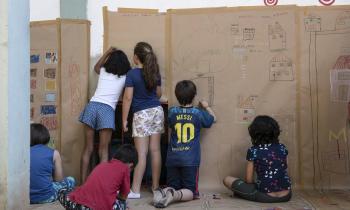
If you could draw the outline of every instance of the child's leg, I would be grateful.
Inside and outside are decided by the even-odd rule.
[[[252,201],[256,201],[256,196],[258,192],[254,183],[250,183],[250,184],[247,183],[241,179],[232,177],[227,177],[224,179],[224,183],[228,188],[232,190],[235,196],[240,197],[244,199]],[[231,187],[229,187],[229,185],[231,182]]]
[[[92,128],[87,125],[85,125],[86,135],[86,140],[84,149],[81,162],[81,182],[84,183],[88,174],[88,172],[90,160],[91,155],[93,151],[94,141],[94,136],[95,132],[93,128]]]
[[[181,167],[181,188],[188,189],[192,191],[193,193],[193,197],[194,199],[198,199],[199,197],[198,185],[199,179],[199,168],[196,166],[193,166],[189,167]]]
[[[158,201],[153,203],[156,208],[164,208],[168,206],[170,204],[175,202],[184,201],[188,201],[193,200],[193,193],[192,191],[188,189],[184,189],[176,190],[170,187],[163,190],[164,192],[165,190],[165,196],[164,196]]]
[[[128,209],[126,207],[126,202],[125,200],[121,200],[117,199],[112,208],[112,210],[124,210]]]
[[[160,144],[161,134],[154,134],[150,136],[150,147],[152,167],[152,190],[154,190],[158,188],[159,186],[159,182],[161,170],[161,157]]]
[[[58,193],[58,199],[62,206],[67,210],[91,210],[90,208],[76,203],[70,200],[68,196],[69,193],[70,192],[65,189],[61,189]]]
[[[132,191],[135,193],[140,193],[140,189],[142,180],[145,170],[146,166],[146,162],[148,150],[149,142],[149,137],[135,137],[134,140],[135,146],[138,153],[138,163],[135,168],[134,171],[132,187]]]
[[[228,176],[224,178],[223,183],[225,186],[226,187],[231,190],[232,190],[232,186],[233,182],[237,180],[239,178]]]
[[[58,194],[58,192],[62,189],[66,189],[68,191],[72,191],[75,186],[75,179],[73,177],[69,176],[70,177],[65,177],[62,181],[58,182],[54,182],[52,183],[56,194]]]
[[[111,140],[112,132],[114,130],[110,129],[103,129],[99,131],[99,137],[100,141],[99,146],[99,152],[100,162],[107,162],[108,160],[108,152],[109,144]]]
[[[173,188],[174,189],[181,189],[181,176],[180,167],[167,167],[167,186],[170,186],[168,187],[163,189],[159,188],[154,190],[153,193],[153,204],[156,206],[166,195],[167,189]]]

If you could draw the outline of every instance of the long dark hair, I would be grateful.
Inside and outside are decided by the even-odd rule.
[[[248,130],[251,137],[252,144],[255,146],[262,145],[262,144],[279,143],[280,128],[276,120],[269,116],[264,115],[260,115],[255,118],[249,127]]]
[[[134,53],[138,58],[143,65],[143,69],[142,74],[145,81],[145,83],[147,90],[151,91],[156,88],[157,85],[160,78],[159,67],[156,56],[154,53],[151,45],[145,42],[141,42],[137,43],[134,49]]]

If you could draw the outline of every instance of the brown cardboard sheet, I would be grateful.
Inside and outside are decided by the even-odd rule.
[[[218,121],[212,128],[203,131],[201,139],[202,153],[202,160],[200,170],[200,188],[204,189],[223,188],[221,181],[226,175],[244,177],[246,161],[246,152],[251,144],[247,128],[254,116],[259,115],[269,115],[274,117],[278,120],[282,130],[280,141],[288,146],[289,154],[289,171],[294,180],[298,180],[297,165],[298,155],[295,125],[296,119],[296,74],[297,42],[296,7],[287,6],[277,9],[263,8],[248,8],[240,10],[229,8],[214,9],[213,11],[203,10],[171,11],[171,39],[170,37],[172,90],[178,81],[185,79],[191,79],[196,83],[198,90],[197,100],[204,99],[210,103],[217,115]],[[170,100],[176,102],[175,97]]]
[[[88,92],[88,68],[89,70],[90,42],[89,36],[90,30],[90,25],[88,21],[78,23],[67,21],[61,21],[61,83],[62,113],[61,118],[62,122],[61,139],[61,152],[64,165],[64,171],[68,174],[72,175],[77,178],[80,177],[80,164],[81,156],[85,142],[85,134],[83,124],[78,121],[79,116],[87,102]]]
[[[349,133],[348,105],[347,101],[334,101],[331,96],[330,77],[331,72],[343,69],[349,69],[350,60],[342,59],[350,55],[350,6],[336,6],[334,7],[306,7],[300,8],[300,67],[301,71],[299,91],[300,95],[300,109],[298,110],[300,117],[300,130],[302,158],[301,171],[303,185],[307,188],[313,186],[317,188],[325,189],[338,188],[349,189],[350,185],[350,154],[348,137]],[[350,82],[348,79],[344,90],[348,91]]]
[[[90,25],[89,21],[62,19],[57,20],[32,22],[31,27],[31,98],[32,122],[42,123],[49,129],[52,140],[50,146],[60,151],[62,159],[64,172],[66,176],[74,176],[79,183],[80,175],[80,159],[85,139],[83,126],[78,121],[79,114],[87,102],[88,84],[88,74],[90,55]]]
[[[166,65],[165,60],[165,13],[159,13],[155,10],[124,9],[121,7],[120,12],[108,11],[105,6],[103,10],[104,14],[104,51],[111,46],[116,47],[124,51],[127,55],[131,64],[133,65],[133,50],[136,44],[141,41],[148,42],[153,48],[157,56],[162,78],[163,98],[166,99],[166,84],[165,69]]]
[[[158,53],[161,67],[164,63],[168,99],[171,105],[177,104],[173,92],[176,82],[185,79],[192,79],[198,85],[198,95],[196,100],[205,99],[211,104],[218,117],[218,121],[211,129],[202,131],[202,160],[200,170],[200,188],[207,189],[222,188],[221,179],[227,175],[244,177],[246,149],[251,145],[247,128],[254,116],[263,114],[272,116],[279,121],[282,132],[279,140],[286,145],[289,151],[289,170],[294,186],[307,189],[311,188],[324,189],[349,188],[350,157],[348,136],[349,132],[348,109],[350,76],[348,79],[350,51],[350,6],[314,7],[280,6],[277,7],[255,7],[215,8],[168,10],[166,15],[157,15],[154,11],[126,9],[119,12],[110,12],[105,9],[105,48],[114,44],[128,51],[131,58],[134,44],[141,40],[150,40],[151,44],[158,46],[161,42],[163,50]],[[331,90],[332,75],[339,75],[338,86]]]

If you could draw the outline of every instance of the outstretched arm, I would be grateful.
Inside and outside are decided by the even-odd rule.
[[[62,162],[61,157],[58,151],[56,150],[54,150],[53,160],[54,164],[54,178],[53,176],[54,181],[62,181],[64,177],[63,176]]]
[[[215,123],[217,119],[215,114],[214,112],[210,107],[207,101],[201,100],[203,101],[199,101],[199,107],[200,107],[204,109],[211,115],[214,117],[214,121]]]
[[[104,65],[108,58],[110,54],[116,50],[116,49],[117,48],[111,47],[103,54],[95,65],[94,67],[94,71],[98,74],[100,73],[100,70],[103,65]]]
[[[248,161],[246,169],[246,183],[252,183],[254,182],[253,178],[254,172],[254,165],[253,161]]]
[[[158,99],[161,98],[162,94],[162,91],[161,86],[157,86],[156,92]]]

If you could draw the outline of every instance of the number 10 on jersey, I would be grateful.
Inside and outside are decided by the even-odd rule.
[[[187,143],[193,140],[194,138],[194,125],[191,123],[183,123],[185,124],[180,123],[176,123],[175,126],[175,130],[177,135],[178,141],[177,143]]]

